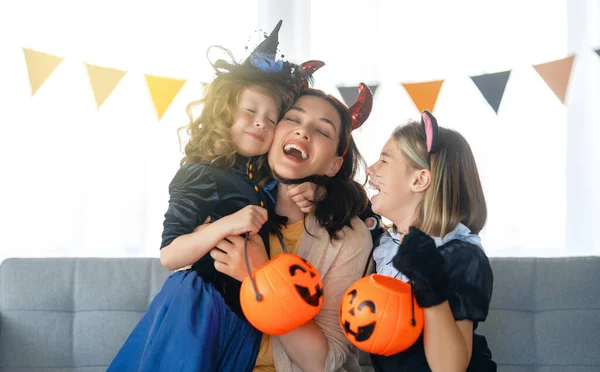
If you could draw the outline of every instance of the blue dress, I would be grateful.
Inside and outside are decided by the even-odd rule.
[[[214,269],[214,260],[207,254],[193,265],[192,269],[173,273],[167,280],[109,367],[109,371],[253,371],[262,334],[246,321],[239,302],[240,282]],[[253,160],[238,155],[234,167],[227,169],[215,168],[204,162],[184,164],[170,183],[170,202],[165,217],[161,248],[168,245],[177,237],[190,233],[210,216],[212,221],[233,213],[250,204],[272,206],[271,199],[256,182],[258,178],[254,173],[256,166]],[[268,245],[267,232],[261,231],[262,238]]]

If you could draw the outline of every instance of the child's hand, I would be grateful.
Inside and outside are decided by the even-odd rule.
[[[268,218],[268,213],[266,209],[255,205],[248,205],[234,214],[224,217],[218,221],[223,225],[227,235],[239,235],[248,232],[251,234],[257,234]]]
[[[405,276],[412,281],[416,300],[419,305],[423,308],[434,306],[443,303],[448,297],[448,278],[445,270],[443,257],[437,248],[433,239],[415,227],[410,227],[408,234],[404,235],[399,247],[396,255],[393,259],[393,266]]]
[[[297,185],[288,185],[287,195],[296,203],[303,213],[310,213],[314,210],[315,201],[322,196],[323,189],[314,184],[309,182],[307,182]]]

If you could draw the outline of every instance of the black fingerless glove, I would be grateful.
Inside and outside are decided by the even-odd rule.
[[[448,299],[448,277],[444,267],[444,259],[435,244],[434,240],[426,234],[414,227],[410,227],[408,234],[404,236],[397,253],[393,260],[393,266],[410,280],[413,285],[415,297],[420,307],[425,308],[440,304]]]

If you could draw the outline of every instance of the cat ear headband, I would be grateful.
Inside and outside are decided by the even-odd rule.
[[[438,127],[437,120],[428,110],[424,110],[421,115],[421,125],[422,125],[425,137],[426,147],[429,159],[431,154],[435,153],[436,149],[438,132]]]

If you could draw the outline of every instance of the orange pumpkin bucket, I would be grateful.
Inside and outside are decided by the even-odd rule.
[[[294,254],[283,253],[278,255],[260,267],[253,273],[247,276],[242,282],[240,294],[241,307],[248,321],[261,332],[272,335],[281,335],[287,333],[313,319],[321,309],[323,302],[323,284],[319,273],[309,262]]]
[[[410,284],[397,279],[377,274],[373,274],[358,280],[347,290],[340,304],[340,321],[343,332],[347,339],[360,350],[378,355],[389,356],[405,350],[412,346],[419,337],[423,329],[424,319],[423,311],[417,304],[414,298]]]

